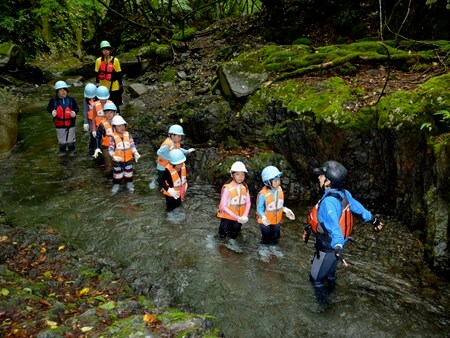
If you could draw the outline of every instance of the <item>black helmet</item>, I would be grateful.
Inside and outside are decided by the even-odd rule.
[[[347,180],[347,169],[340,163],[336,161],[331,160],[323,163],[318,170],[319,174],[323,174],[328,179],[331,181],[331,188],[342,188],[345,184]]]

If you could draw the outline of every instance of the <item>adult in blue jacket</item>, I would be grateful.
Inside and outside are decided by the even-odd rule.
[[[316,252],[312,264],[310,274],[310,279],[315,289],[319,302],[327,301],[328,295],[334,288],[336,279],[335,272],[340,259],[345,267],[347,264],[344,258],[344,246],[351,232],[353,223],[352,215],[360,218],[365,222],[370,222],[376,231],[381,230],[383,223],[369,211],[365,209],[361,203],[354,199],[349,191],[344,189],[347,179],[347,170],[341,163],[334,161],[327,161],[319,168],[315,170],[318,176],[320,188],[324,190],[324,195],[314,208],[308,218],[308,222],[312,225],[311,219],[317,218],[316,227],[312,226],[316,242]]]

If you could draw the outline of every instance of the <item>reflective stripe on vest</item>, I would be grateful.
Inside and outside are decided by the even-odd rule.
[[[67,106],[64,110],[61,105],[56,108],[56,115],[54,119],[54,123],[56,127],[67,127],[67,128],[71,126],[71,118],[72,120],[71,113],[71,108]]]
[[[124,160],[121,162],[127,162],[133,159],[133,154],[131,150],[131,145],[130,140],[129,133],[125,131],[122,136],[122,137],[117,133],[113,133],[113,137],[115,142],[115,148],[114,155],[120,157]]]
[[[92,121],[95,118],[93,117],[94,111],[93,113],[94,106],[94,102],[95,102],[93,98],[91,98],[90,100],[89,98],[88,105],[88,119]]]
[[[275,225],[281,222],[282,218],[284,202],[284,195],[283,191],[280,186],[277,190],[278,194],[276,202],[274,196],[272,193],[270,188],[265,187],[258,193],[258,200],[259,200],[261,194],[265,197],[265,215],[270,222],[270,224]],[[262,219],[257,212],[257,222],[262,224]],[[258,202],[257,200],[257,206]]]
[[[229,195],[229,204],[228,208],[237,216],[241,216],[245,213],[247,198],[247,191],[246,187],[241,183],[239,191],[234,184],[231,182],[224,185],[222,189],[228,189]],[[219,205],[219,212],[217,213],[217,217],[231,220],[235,221],[235,219],[223,210],[220,209],[222,204],[222,199]]]
[[[336,198],[341,202],[342,208],[342,212],[341,216],[339,220],[339,225],[344,239],[348,238],[351,235],[353,227],[353,218],[347,198],[343,198],[338,194],[332,193],[328,193],[324,198],[330,196]],[[323,198],[322,199],[318,201],[311,211],[307,216],[307,223],[311,225],[311,229],[315,234],[320,233],[324,234],[325,230],[318,220],[318,209]]]
[[[98,78],[100,80],[105,80],[110,81],[112,80],[112,76],[114,69],[114,57],[112,57],[111,61],[107,63],[102,59],[99,69]]]
[[[107,147],[109,147],[110,143],[110,138],[113,134],[113,130],[111,125],[106,119],[100,123],[104,125],[103,126],[105,131],[105,135],[102,136],[102,146]]]
[[[163,143],[162,143],[160,147],[162,147],[166,145],[169,147],[169,150],[178,149],[182,146],[181,145],[180,143],[175,144],[171,139],[169,136]],[[158,156],[157,161],[157,163],[164,167],[166,167],[169,163],[169,161],[165,159],[160,156]]]
[[[168,164],[166,167],[169,171],[171,175],[173,185],[173,189],[179,192],[180,193],[180,197],[182,201],[184,200],[187,181],[186,176],[186,167],[184,163],[182,164],[181,173],[181,178],[178,172],[172,164]],[[162,189],[162,193],[167,196],[172,197],[165,189]],[[166,183],[168,185],[169,185],[167,181]]]

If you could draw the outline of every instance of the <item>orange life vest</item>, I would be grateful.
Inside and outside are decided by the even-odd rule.
[[[124,131],[121,137],[118,133],[114,132],[112,136],[114,139],[115,144],[115,148],[114,155],[123,158],[122,162],[127,162],[133,159],[133,154],[131,148],[130,137],[128,132]]]
[[[113,134],[113,129],[109,121],[105,118],[104,119],[101,123],[103,126],[105,131],[105,135],[102,136],[102,146],[107,147],[109,147],[110,143],[110,138]]]
[[[258,200],[262,194],[265,198],[265,202],[266,206],[265,211],[265,215],[270,222],[271,225],[275,225],[281,222],[283,213],[284,201],[284,194],[282,188],[278,186],[278,196],[276,201],[269,187],[265,187],[259,192],[257,200],[257,206],[258,204]],[[262,220],[261,216],[257,212],[257,222],[262,225]]]
[[[161,148],[162,147],[166,145],[168,146],[170,150],[177,149],[178,149],[182,146],[181,145],[180,143],[174,144],[176,143],[172,141],[170,137],[169,137],[161,144]],[[161,166],[166,167],[169,163],[169,161],[159,156],[158,155],[157,161]]]
[[[112,58],[109,62],[105,62],[105,61],[103,58],[102,60],[99,68],[98,77],[99,80],[105,80],[110,81],[112,80],[112,76],[114,69],[114,57],[112,57]]]
[[[347,198],[342,198],[341,195],[334,193],[328,193],[325,197],[331,196],[339,199],[342,205],[342,213],[340,218],[339,223],[344,239],[348,238],[352,232],[353,228],[353,216],[350,209],[349,203]],[[307,216],[307,222],[311,227],[311,229],[314,234],[318,233],[324,233],[324,230],[318,219],[318,209],[321,202],[323,198],[318,201],[316,205],[312,208],[311,212]]]
[[[56,108],[56,115],[54,119],[54,123],[56,127],[65,127],[69,128],[71,125],[71,118],[72,120],[71,113],[71,108],[67,106],[64,110],[61,105]]]
[[[92,121],[93,120],[93,116],[94,102],[95,102],[93,98],[91,98],[90,100],[89,98],[88,105],[88,119]]]
[[[185,163],[182,164],[181,173],[181,178],[178,172],[172,164],[168,164],[166,167],[169,171],[170,172],[173,184],[173,189],[174,189],[179,192],[181,200],[184,201],[185,199],[185,194],[187,183],[187,175]],[[162,193],[167,196],[172,197],[165,189],[162,189]],[[166,184],[168,185],[167,181]]]
[[[246,187],[241,183],[239,191],[234,184],[231,182],[224,185],[222,189],[228,189],[229,195],[229,204],[228,208],[237,216],[243,216],[246,208],[247,196],[247,191]],[[235,221],[235,219],[223,210],[220,209],[221,208],[222,200],[221,200],[219,205],[219,212],[217,213],[217,217],[231,220]]]

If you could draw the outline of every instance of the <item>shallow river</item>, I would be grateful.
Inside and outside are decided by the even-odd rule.
[[[59,157],[55,133],[50,116],[45,110],[52,91],[49,87],[44,87],[21,103],[20,142],[11,154],[0,162],[1,205],[13,223],[32,227],[40,223],[60,230],[70,242],[115,264],[123,270],[135,288],[144,291],[150,288],[168,290],[177,303],[199,313],[209,313],[217,318],[216,323],[228,337],[304,337],[308,336],[397,337],[450,337],[450,283],[431,272],[422,262],[422,247],[418,239],[401,224],[385,217],[385,231],[375,236],[370,226],[358,225],[353,242],[347,245],[349,268],[338,268],[338,285],[330,306],[325,309],[318,308],[308,278],[312,244],[305,245],[299,238],[307,206],[289,204],[301,221],[286,221],[282,227],[282,236],[279,247],[269,249],[259,246],[260,232],[253,217],[244,227],[236,245],[215,239],[219,224],[215,214],[220,194],[214,187],[197,182],[190,183],[187,200],[181,213],[166,215],[164,198],[157,191],[148,189],[150,170],[154,168],[154,156],[147,145],[137,143],[138,149],[143,156],[135,168],[136,193],[120,192],[113,197],[110,192],[111,183],[102,177],[101,168],[87,157],[87,135],[82,132],[82,118],[77,119],[77,153],[75,157]],[[82,107],[81,88],[71,92]]]

